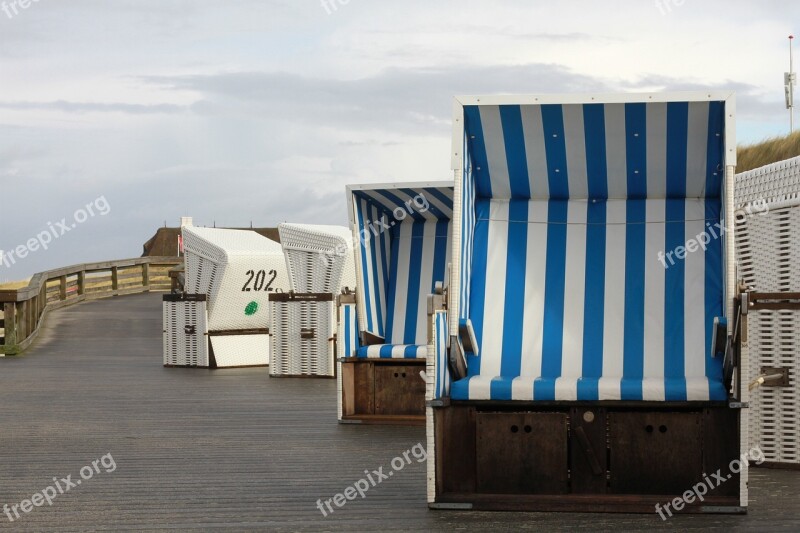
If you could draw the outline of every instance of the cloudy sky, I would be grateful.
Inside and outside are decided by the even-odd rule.
[[[783,91],[783,73],[788,67],[787,36],[798,29],[800,2],[727,0],[547,1],[392,0],[32,0],[27,8],[0,1],[0,249],[11,250],[64,219],[72,223],[75,212],[102,197],[111,209],[104,217],[98,214],[8,268],[0,264],[0,281],[22,278],[41,270],[76,263],[141,255],[141,245],[163,224],[176,225],[181,215],[193,215],[197,224],[273,226],[282,221],[346,224],[344,184],[448,179],[451,99],[456,94],[590,92],[671,90],[711,87],[736,89],[738,97],[738,138],[745,143],[788,131]]]

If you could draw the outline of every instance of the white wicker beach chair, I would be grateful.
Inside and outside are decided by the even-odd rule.
[[[289,284],[283,252],[279,244],[250,230],[232,230],[186,226],[182,228],[185,255],[185,290],[190,297],[165,297],[165,334],[169,331],[174,338],[169,349],[180,341],[180,333],[173,333],[182,328],[198,337],[189,344],[200,346],[207,342],[208,355],[198,357],[196,365],[212,367],[263,366],[269,363],[270,293],[289,291]],[[170,354],[168,360],[189,361],[186,366],[195,366],[193,358],[183,359]],[[196,323],[185,323],[178,316],[191,317]],[[198,294],[205,298],[203,305],[197,302]],[[203,307],[208,310],[205,320],[196,317],[206,313]],[[186,308],[178,312],[178,305]],[[165,351],[165,364],[169,354]]]
[[[736,175],[736,234],[739,275],[751,293],[747,324],[749,362],[746,379],[755,388],[751,394],[749,435],[751,446],[760,448],[769,464],[800,465],[800,344],[800,157],[796,157]]]
[[[272,315],[270,376],[277,377],[304,376],[335,377],[335,307],[334,298],[342,289],[355,287],[355,274],[351,231],[344,227],[282,223],[278,227],[292,290],[291,294],[276,294],[271,296]]]

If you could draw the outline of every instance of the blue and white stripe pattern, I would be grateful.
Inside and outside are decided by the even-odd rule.
[[[434,384],[433,399],[441,398],[449,395],[451,378],[448,363],[448,351],[447,347],[448,337],[448,324],[446,311],[436,311],[433,318],[434,322],[433,327],[434,333],[433,344],[433,348],[435,379]]]
[[[427,345],[389,344],[374,344],[376,345],[363,346],[358,349],[358,357],[371,358],[391,358],[404,359],[427,358]]]
[[[337,342],[337,357],[340,358],[354,357],[359,347],[357,313],[355,304],[340,304],[338,322],[339,326]]]
[[[470,283],[464,283],[463,280],[470,280],[471,276],[474,230],[476,221],[475,214],[475,179],[469,154],[467,138],[465,131],[463,150],[463,178],[461,192],[461,220],[456,222],[460,224],[461,229],[460,262],[460,278],[462,282],[460,287],[459,304],[459,320],[466,319],[469,315]]]
[[[399,222],[409,219],[416,221],[448,221],[452,220],[453,200],[453,194],[452,187],[403,187],[389,188],[385,187],[378,189],[362,189],[354,191],[354,196],[367,201],[375,206],[380,210]]]
[[[453,187],[385,188],[354,191],[353,198],[359,237],[359,268],[362,282],[357,289],[357,295],[363,306],[362,330],[385,339],[385,344],[360,347],[358,357],[404,358],[425,358],[427,353],[427,296],[434,291],[435,283],[444,280],[450,249]]]
[[[358,282],[356,290],[357,297],[362,304],[363,313],[360,325],[361,330],[383,338],[385,334],[386,296],[389,283],[390,231],[383,229],[391,223],[392,219],[381,207],[365,198],[354,195],[353,199],[359,240],[356,267],[362,281]]]
[[[576,199],[719,198],[723,176],[724,102],[672,102],[665,103],[469,106],[464,107],[469,153],[479,198],[496,199]]]
[[[640,400],[669,401],[726,400],[720,360],[709,357],[713,318],[724,314],[724,282],[721,202],[724,156],[724,102],[674,102],[666,103],[482,106],[465,106],[465,122],[476,190],[472,273],[461,282],[470,284],[468,316],[474,324],[481,355],[468,357],[468,377],[452,385],[453,399],[512,400]],[[679,254],[666,255],[692,242],[698,245]]]

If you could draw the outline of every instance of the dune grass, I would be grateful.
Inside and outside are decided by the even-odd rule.
[[[746,145],[740,145],[737,150],[737,161],[736,172],[742,172],[763,166],[772,163],[795,157],[800,155],[800,131],[796,131],[790,135],[769,138],[757,143]]]
[[[0,290],[14,290],[24,288],[28,286],[30,280],[25,280],[23,281],[19,281],[3,283],[0,283]]]

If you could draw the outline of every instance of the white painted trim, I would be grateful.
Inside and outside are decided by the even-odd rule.
[[[409,188],[413,189],[420,188],[430,188],[453,187],[453,182],[449,181],[421,181],[419,182],[400,182],[384,183],[362,184],[353,184],[347,185],[348,196],[352,197],[352,193],[355,191],[390,190],[395,189]]]
[[[511,95],[464,95],[454,97],[458,106],[473,105],[525,105],[548,104],[623,103],[679,102],[723,101],[727,103],[732,101],[735,107],[735,93],[728,90],[713,90],[709,91],[684,91],[641,93],[579,93]]]
[[[736,94],[732,92],[724,99],[725,103],[725,165],[735,167],[737,163],[736,121]]]
[[[723,266],[725,274],[725,315],[728,319],[728,335],[733,334],[734,320],[733,310],[734,308],[734,299],[736,295],[736,284],[735,239],[734,195],[735,179],[735,166],[726,164],[724,176],[725,181],[724,184],[723,201],[726,233],[725,234],[725,253]]]
[[[463,105],[456,96],[453,102],[453,111],[452,124],[453,124],[451,144],[451,169],[455,170],[462,167],[463,159],[462,151],[464,135],[464,118]],[[458,174],[455,181],[459,180]]]

